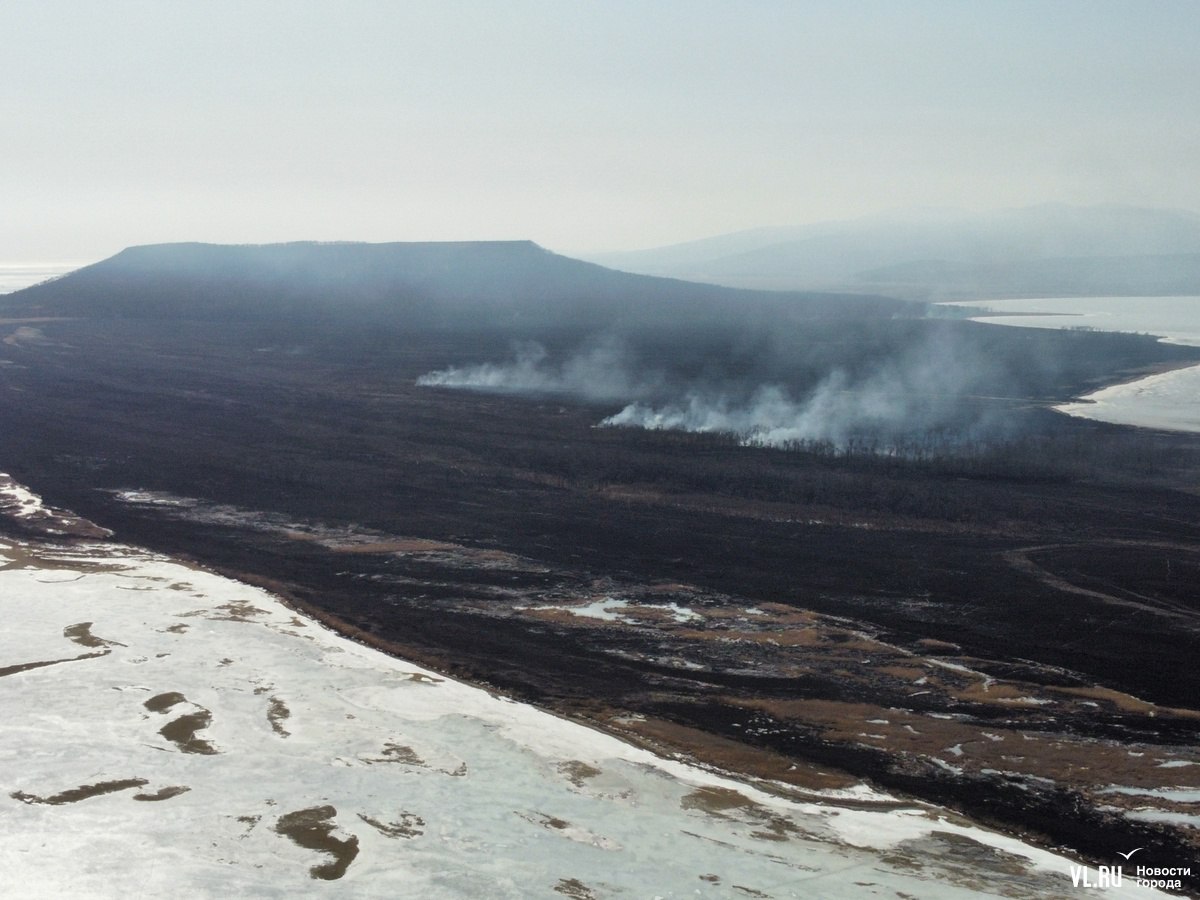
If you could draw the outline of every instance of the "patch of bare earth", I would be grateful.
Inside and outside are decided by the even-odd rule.
[[[173,798],[189,791],[190,787],[177,785],[164,787],[152,793],[141,793],[134,795],[133,799],[138,801],[151,802],[161,801]]]
[[[268,615],[267,611],[257,607],[247,601],[237,601],[214,607],[215,611],[220,611],[222,615],[206,616],[217,621],[254,622],[256,617]]]
[[[219,752],[208,740],[198,737],[196,733],[210,727],[212,720],[212,713],[203,707],[198,707],[195,711],[181,715],[166,724],[159,730],[159,734],[176,745],[181,752],[193,754],[212,755]],[[157,695],[144,702],[145,708],[152,712],[163,714],[180,704],[188,703],[186,697],[178,692],[166,692]]]
[[[592,890],[579,880],[574,878],[568,879],[560,879],[554,888],[555,892],[563,895],[574,900],[594,900],[597,896]]]
[[[207,728],[211,724],[212,716],[208,710],[202,709],[196,712],[183,715],[161,728],[159,734],[176,745],[181,752],[192,754],[211,755],[218,753],[217,749],[208,740],[197,737],[196,733]]]
[[[165,712],[177,704],[187,702],[185,696],[178,692],[173,691],[161,693],[145,701],[143,705],[147,710],[160,713]]]
[[[667,756],[683,755],[722,770],[742,773],[751,777],[790,786],[801,790],[816,791],[850,788],[859,782],[846,773],[795,760],[790,757],[692,727],[661,719],[646,717],[639,718],[613,712],[599,720],[606,729],[636,744]]]
[[[301,847],[329,855],[332,860],[311,867],[309,871],[312,878],[322,880],[340,880],[359,853],[359,839],[353,834],[343,838],[335,835],[332,821],[337,815],[336,807],[325,805],[290,812],[280,817],[275,826],[276,832],[287,837]]]
[[[756,829],[749,834],[755,839],[779,842],[786,841],[795,836],[801,836],[813,840],[819,839],[816,835],[803,829],[788,817],[773,812],[734,789],[706,786],[695,789],[680,800],[680,807],[685,810],[694,810],[720,818],[736,818],[749,824]]]
[[[406,812],[401,812],[398,820],[390,822],[385,822],[362,813],[358,814],[359,818],[387,837],[409,839],[421,836],[424,832],[425,822],[420,816]]]
[[[22,663],[4,667],[0,667],[0,677],[18,674],[27,671],[68,662],[85,660],[102,657],[109,654],[111,650],[104,650],[99,652],[83,654],[74,657],[51,660]]]
[[[388,742],[384,745],[381,756],[365,760],[372,763],[394,763],[422,767],[426,765],[425,761],[410,747],[392,742]]]
[[[290,710],[284,701],[278,697],[272,697],[269,702],[267,713],[268,720],[274,732],[281,737],[287,738],[291,733],[285,728],[283,723],[290,717]]]
[[[144,786],[149,782],[141,778],[128,778],[78,786],[49,796],[41,796],[19,791],[14,792],[9,796],[27,804],[52,805],[62,805]]]
[[[83,622],[63,628],[63,635],[77,644],[90,648],[110,647],[117,646],[125,647],[127,645],[114,641],[103,639],[91,633],[92,622]]]
[[[601,770],[581,761],[575,760],[561,762],[557,767],[558,771],[566,777],[568,781],[578,788],[584,787],[586,781],[602,774]]]
[[[903,841],[891,850],[885,860],[898,868],[920,871],[936,866],[950,882],[965,888],[1011,898],[1023,898],[1031,896],[1070,896],[1073,888],[1067,874],[1034,869],[1030,860],[958,833],[936,830],[927,835]]]

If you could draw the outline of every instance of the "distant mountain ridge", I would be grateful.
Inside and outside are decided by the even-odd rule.
[[[655,249],[592,256],[594,262],[629,271],[756,288],[869,291],[921,299],[952,299],[957,295],[984,296],[1110,293],[1200,293],[1200,215],[1183,211],[1114,206],[1079,207],[1051,204],[977,214],[953,210],[918,210],[840,222],[826,222],[792,228],[761,228]]]
[[[529,241],[504,242],[334,243],[305,242],[253,245],[186,243],[136,246],[51,282],[34,286],[0,298],[0,309],[43,315],[169,318],[293,319],[385,321],[424,327],[501,327],[533,324],[597,326],[617,322],[652,324],[748,315],[815,317],[895,313],[907,308],[903,302],[887,298],[808,293],[765,293],[620,272],[552,253]]]

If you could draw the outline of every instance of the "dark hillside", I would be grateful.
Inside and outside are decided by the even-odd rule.
[[[572,326],[654,325],[682,321],[716,321],[734,318],[797,318],[888,315],[919,308],[885,297],[806,293],[775,293],[732,289],[618,272],[555,254],[527,241],[434,243],[294,243],[261,245],[165,244],[134,247],[64,277],[5,297],[0,307],[14,313],[46,315],[259,320],[277,318],[332,321],[347,319],[385,321],[417,328]]]

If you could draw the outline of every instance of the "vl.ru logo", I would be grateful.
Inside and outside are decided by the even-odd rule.
[[[1073,865],[1069,868],[1073,886],[1081,888],[1120,888],[1122,884],[1123,874],[1121,866],[1098,866],[1094,873],[1086,866],[1077,866]]]
[[[1168,891],[1179,891],[1183,889],[1185,880],[1192,877],[1192,867],[1143,865],[1137,864],[1131,880],[1138,886]],[[1088,866],[1071,865],[1070,874],[1073,885],[1078,888],[1096,888],[1100,889],[1121,888],[1124,876],[1121,866],[1097,866],[1094,873]],[[1136,853],[1146,848],[1140,847],[1127,852],[1117,852],[1128,863]]]

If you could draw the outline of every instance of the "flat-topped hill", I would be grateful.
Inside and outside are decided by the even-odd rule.
[[[484,327],[671,323],[733,316],[840,317],[848,315],[892,315],[909,307],[902,302],[883,297],[814,293],[781,293],[734,289],[620,272],[552,253],[529,241],[503,242],[343,243],[304,242],[260,245],[162,244],[133,247],[61,278],[6,296],[0,304],[1,309],[29,314],[114,317],[267,319],[276,318],[385,320],[430,327]]]

